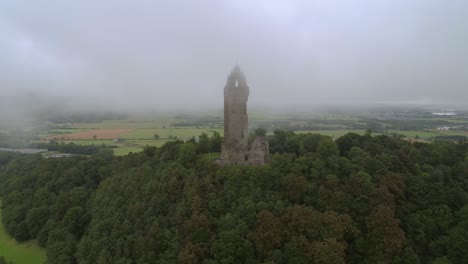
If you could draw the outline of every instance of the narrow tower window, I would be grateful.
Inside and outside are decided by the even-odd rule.
[[[235,85],[235,87],[238,87],[238,80],[236,80]]]

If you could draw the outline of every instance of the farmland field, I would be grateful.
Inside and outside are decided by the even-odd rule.
[[[91,139],[89,140],[81,140],[63,141],[58,141],[60,142],[69,143],[73,143],[77,145],[93,145],[91,144],[98,145],[114,145],[116,144],[112,141],[114,140],[110,140],[94,139],[96,140]]]
[[[203,133],[211,134],[211,130],[223,135],[222,112],[217,113],[165,114],[144,114],[117,120],[105,120],[101,122],[88,122],[61,124],[56,124],[48,130],[39,133],[43,142],[53,139],[63,142],[84,145],[112,145],[118,147],[113,150],[116,155],[124,155],[129,152],[141,151],[145,146],[153,146],[160,147],[167,141],[176,139],[187,140],[193,137],[197,138]],[[249,128],[251,132],[258,127],[265,128],[271,135],[275,129],[293,131],[297,133],[315,133],[327,135],[336,139],[350,132],[363,135],[367,128],[371,126],[374,135],[381,134],[391,135],[396,134],[402,135],[409,139],[432,140],[437,136],[459,135],[468,137],[468,131],[441,131],[436,129],[441,126],[451,125],[466,126],[466,116],[450,117],[419,117],[417,113],[414,118],[411,113],[403,117],[401,113],[392,115],[388,113],[374,114],[335,114],[331,113],[299,114],[250,112],[249,117]],[[113,139],[120,139],[115,143]],[[154,138],[157,133],[158,139]]]
[[[56,135],[45,137],[44,140],[69,140],[104,139],[113,139],[118,138],[120,134],[134,130],[130,128],[115,128],[113,129],[96,129],[88,130],[80,132],[76,132],[68,134]]]
[[[426,140],[438,135],[437,133],[429,131],[411,131],[393,130],[389,130],[387,133],[391,134],[396,133],[394,134],[404,135],[405,137],[414,138],[418,137],[422,139],[426,139]]]
[[[340,137],[348,133],[354,133],[362,135],[365,133],[365,130],[347,130],[341,129],[343,130],[311,130],[299,131],[295,131],[295,133],[301,134],[308,133],[317,134],[321,134],[329,136],[335,139]]]
[[[96,123],[74,123],[70,125],[74,128],[81,129],[104,129],[127,128],[131,129],[144,128],[161,128],[170,126],[174,123],[179,122],[180,120],[170,116],[157,116],[150,119],[136,118],[125,119],[117,120],[106,120],[102,122]]]
[[[168,141],[166,139],[156,140],[152,139],[154,140],[127,140],[126,142],[131,144],[133,145],[137,145],[141,147],[150,146],[160,147],[161,146]]]
[[[62,135],[66,136],[68,134],[86,131],[90,129],[71,128],[59,128],[57,129],[51,129],[43,132],[38,135],[39,137],[44,138],[50,136],[55,136]]]
[[[204,133],[208,134],[212,131],[215,131],[221,134],[223,133],[222,129],[195,128],[191,127],[182,127],[178,128],[153,129],[140,129],[120,134],[120,137],[124,139],[153,139],[155,134],[159,135],[161,139],[167,139],[171,137],[176,137],[180,139],[186,140],[194,136],[196,137]]]

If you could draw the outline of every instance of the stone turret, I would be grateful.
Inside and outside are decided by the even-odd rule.
[[[269,152],[268,141],[264,138],[256,138],[251,146],[248,142],[248,125],[247,104],[249,93],[249,88],[247,84],[246,79],[239,66],[235,66],[229,75],[224,90],[224,139],[221,148],[221,164],[225,165],[232,164],[257,164],[259,165],[268,162]]]

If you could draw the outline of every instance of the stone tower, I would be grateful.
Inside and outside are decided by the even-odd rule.
[[[224,138],[221,149],[221,164],[225,165],[232,164],[256,164],[260,165],[268,162],[269,154],[268,142],[266,138],[262,137],[257,137],[253,142],[253,144],[249,144],[248,123],[247,104],[249,93],[249,88],[244,75],[238,66],[236,66],[229,75],[224,90]]]

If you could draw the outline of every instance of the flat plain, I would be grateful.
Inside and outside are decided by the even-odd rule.
[[[140,151],[146,146],[162,146],[165,142],[178,139],[187,140],[193,137],[197,138],[203,133],[211,134],[216,133],[223,135],[222,113],[208,113],[174,114],[166,113],[164,114],[147,114],[115,120],[109,120],[62,124],[56,124],[48,129],[40,132],[37,140],[45,142],[51,139],[61,142],[83,145],[113,145],[115,155],[124,155],[130,152]],[[451,117],[432,116],[426,112],[422,113],[398,114],[379,113],[349,114],[317,113],[313,114],[295,113],[277,113],[249,112],[249,129],[251,133],[257,128],[265,128],[271,135],[275,129],[290,131],[297,133],[314,133],[327,135],[335,139],[351,132],[363,135],[369,127],[376,134],[392,135],[396,134],[412,139],[431,141],[441,136],[468,136],[468,114]],[[444,126],[450,127],[449,130],[442,130]],[[456,126],[460,126],[462,128],[452,129]]]

